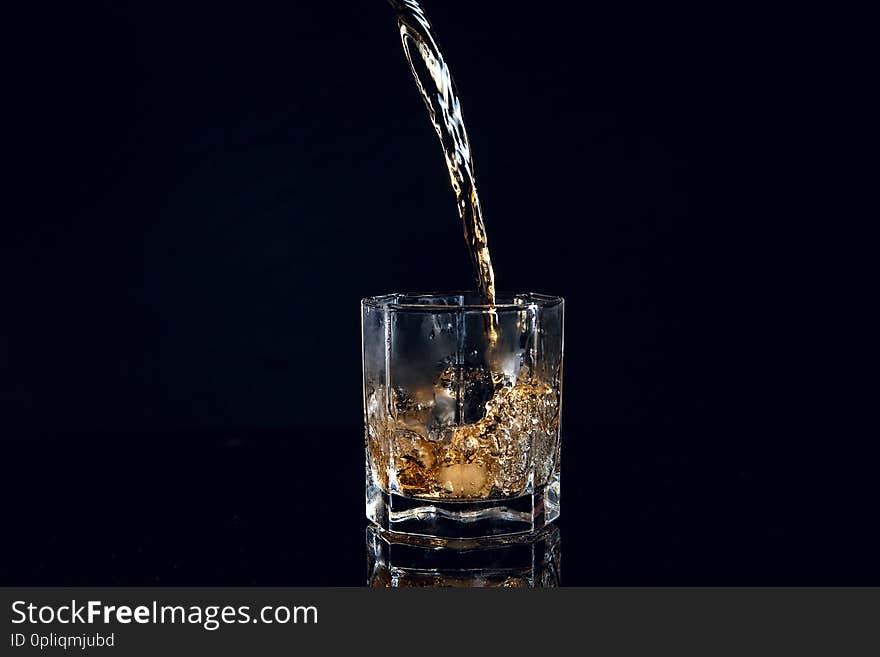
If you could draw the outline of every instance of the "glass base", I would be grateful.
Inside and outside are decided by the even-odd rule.
[[[442,538],[475,538],[519,534],[538,530],[553,522],[560,515],[559,498],[559,478],[557,474],[550,483],[531,494],[511,499],[460,502],[445,500],[429,500],[405,497],[391,493],[387,493],[374,486],[367,486],[366,516],[369,520],[382,529],[393,533]]]

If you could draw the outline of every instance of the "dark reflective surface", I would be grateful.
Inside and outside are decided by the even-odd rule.
[[[10,585],[364,585],[368,579],[363,510],[362,430],[354,427],[349,431],[205,434],[120,434],[7,437],[0,441],[4,522],[0,583]],[[834,498],[842,486],[829,466],[799,459],[796,451],[771,453],[745,438],[718,433],[596,427],[580,432],[570,428],[564,439],[561,531],[566,541],[562,585],[863,585],[877,582],[870,541],[860,539],[872,531]]]
[[[436,587],[479,588],[552,588],[560,586],[561,556],[561,532],[558,526],[552,525],[535,532],[490,539],[470,539],[448,540],[389,533],[370,525],[366,531],[368,585],[374,588],[413,588]]]

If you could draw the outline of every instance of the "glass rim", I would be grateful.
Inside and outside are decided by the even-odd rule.
[[[544,308],[549,308],[564,304],[564,297],[532,292],[513,293],[504,291],[496,293],[496,298],[521,298],[522,302],[518,303],[514,302],[498,303],[492,305],[484,303],[475,303],[447,304],[410,301],[400,302],[400,297],[407,297],[424,299],[470,295],[477,294],[474,290],[455,290],[424,293],[391,293],[366,297],[360,300],[362,307],[369,307],[379,309],[388,309],[392,311],[421,311],[426,310],[434,312],[463,312],[474,311],[481,312],[503,310],[520,310],[531,307]]]

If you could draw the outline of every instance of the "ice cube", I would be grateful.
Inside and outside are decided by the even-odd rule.
[[[489,482],[486,470],[482,465],[474,463],[458,463],[441,468],[438,477],[438,483],[451,497],[470,498],[485,497],[489,491]]]

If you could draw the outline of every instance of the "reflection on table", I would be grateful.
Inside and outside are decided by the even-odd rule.
[[[475,540],[446,540],[389,533],[369,525],[366,531],[368,586],[379,588],[396,587],[498,587],[535,588],[556,587],[560,585],[561,532],[558,526],[552,526],[530,534]]]

